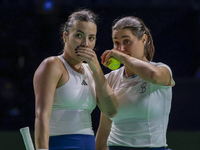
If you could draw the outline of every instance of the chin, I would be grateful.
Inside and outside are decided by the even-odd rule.
[[[125,52],[121,52],[127,55],[131,56],[131,55]]]
[[[124,53],[127,55],[132,57],[134,57],[130,55],[132,54],[128,54]]]

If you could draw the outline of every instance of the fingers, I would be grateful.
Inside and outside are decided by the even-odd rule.
[[[107,66],[107,63],[106,58],[109,57],[110,50],[107,50],[102,54],[101,59],[101,63],[106,66]]]
[[[89,62],[90,61],[96,58],[96,54],[92,49],[83,47],[80,47],[76,50],[75,51],[78,57],[79,58],[83,61]]]
[[[101,63],[105,66],[107,67],[108,63],[108,59],[111,57],[114,57],[115,53],[116,50],[114,49],[110,49],[112,50],[107,50],[102,54],[101,59],[102,59]]]

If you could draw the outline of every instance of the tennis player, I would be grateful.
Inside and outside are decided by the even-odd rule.
[[[111,118],[101,113],[101,119],[96,138],[96,150],[166,150],[167,145],[166,134],[171,106],[172,94],[172,88],[175,84],[175,83],[172,77],[172,72],[169,66],[161,62],[157,63],[152,61],[154,54],[154,46],[151,34],[149,30],[139,18],[128,16],[115,21],[112,30],[112,36],[114,49],[105,51],[102,55],[102,64],[107,63],[107,60],[112,56],[119,60],[124,66],[117,70],[113,71],[106,75],[105,75],[109,84],[113,90],[118,99],[119,104],[117,116]]]
[[[53,150],[95,150],[95,139],[91,121],[91,114],[97,104],[104,116],[111,118],[117,114],[118,102],[114,93],[108,84],[101,68],[94,50],[96,41],[97,25],[96,26],[97,16],[90,10],[82,10],[76,11],[69,16],[67,21],[63,27],[63,33],[64,49],[62,55],[49,57],[44,60],[37,69],[34,75],[34,87],[36,107],[35,111],[36,115],[35,122],[35,144],[37,150],[42,150],[46,149]],[[88,63],[83,63],[84,61]]]

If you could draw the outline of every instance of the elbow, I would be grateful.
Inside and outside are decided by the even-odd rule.
[[[112,110],[111,108],[108,114],[109,118],[112,118],[116,116],[118,112],[118,101],[117,104],[116,102]]]
[[[109,118],[112,118],[116,116],[118,112],[118,101],[113,108],[114,109],[110,109],[110,112],[108,114]],[[111,112],[111,110],[112,110],[112,111]]]
[[[105,114],[107,117],[111,118],[115,117],[118,111],[117,108],[114,110],[110,111]]]
[[[49,123],[50,117],[51,116],[47,113],[44,113],[40,111],[38,111],[37,113],[36,111],[35,119],[35,123],[39,122],[38,123],[40,124],[41,123]]]
[[[149,78],[149,82],[153,83],[151,84],[160,85],[169,85],[169,83],[170,85],[169,80],[166,80],[168,79],[164,77],[163,74],[160,73],[155,71],[152,71],[150,74]]]
[[[109,98],[104,98],[103,101],[104,99],[104,104],[103,102],[98,105],[102,113],[109,118],[112,118],[117,114],[118,110],[118,101],[115,95],[113,94],[109,96],[107,97]],[[99,102],[101,102],[100,100]]]
[[[115,113],[109,114],[109,118],[112,118],[116,116],[117,112]]]

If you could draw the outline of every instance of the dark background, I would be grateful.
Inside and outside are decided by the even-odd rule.
[[[122,16],[133,15],[142,19],[146,25],[151,31],[154,40],[155,48],[154,62],[164,62],[171,67],[176,84],[173,88],[173,98],[168,131],[195,131],[200,130],[200,52],[200,2],[197,0],[114,0],[23,0],[0,0],[0,131],[5,131],[18,130],[22,127],[29,126],[33,132],[34,126],[34,115],[35,104],[32,80],[35,71],[44,58],[51,56],[55,56],[59,54],[63,48],[61,37],[62,35],[60,29],[62,24],[66,21],[69,14],[81,7],[90,9],[99,14],[100,20],[98,26],[97,41],[96,46],[97,50],[96,53],[99,58],[104,51],[112,48],[111,29],[112,21],[117,18]],[[94,131],[96,132],[99,121],[99,111],[97,107],[92,114]],[[110,70],[102,66],[104,73],[108,73]],[[53,3],[52,8],[50,8],[52,1]],[[46,11],[44,6],[47,6]]]

